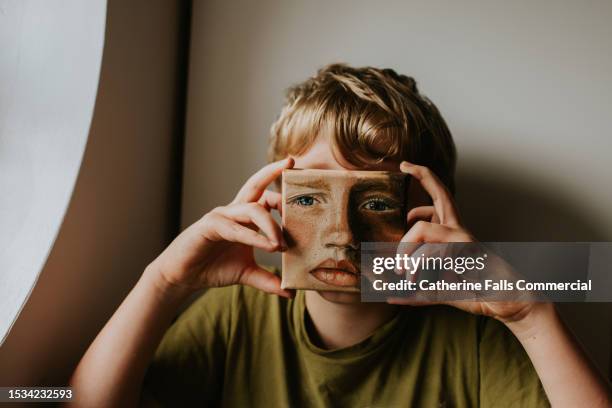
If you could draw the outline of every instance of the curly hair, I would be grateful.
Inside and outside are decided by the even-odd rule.
[[[411,77],[399,74],[393,70],[370,67],[355,68],[345,64],[335,63],[319,69],[316,75],[287,89],[286,102],[279,116],[270,129],[269,159],[273,161],[292,155],[301,155],[309,149],[320,134],[329,132],[334,154],[339,154],[347,161],[355,166],[368,168],[385,160],[406,160],[429,167],[454,194],[454,172],[456,160],[456,150],[450,131],[436,106],[418,91],[416,81]]]

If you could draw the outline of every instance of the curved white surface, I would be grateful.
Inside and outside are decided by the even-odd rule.
[[[0,113],[0,337],[3,342],[35,284],[53,245],[69,203],[78,173],[86,144],[96,98],[104,42],[106,11],[106,1],[54,0],[0,0]]]

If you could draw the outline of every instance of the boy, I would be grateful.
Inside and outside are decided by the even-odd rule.
[[[419,93],[414,80],[388,69],[356,68],[336,63],[320,70],[314,77],[290,89],[287,103],[271,130],[270,155],[273,161],[250,178],[229,205],[216,208],[180,234],[146,269],[143,276],[89,348],[70,380],[79,406],[130,406],[162,403],[171,406],[339,406],[364,407],[425,406],[540,406],[544,405],[605,406],[610,403],[608,385],[592,368],[550,304],[458,302],[452,306],[407,307],[385,303],[361,303],[359,294],[352,293],[282,290],[279,276],[254,263],[253,247],[276,252],[288,248],[280,228],[269,212],[281,208],[281,194],[266,189],[288,168],[384,170],[405,172],[413,178],[407,200],[413,206],[407,215],[409,230],[402,239],[411,242],[468,242],[474,240],[460,221],[452,199],[455,150],[450,132],[435,106]],[[201,297],[171,325],[178,307],[197,289],[215,287]],[[346,234],[333,238],[338,250],[355,251],[360,245],[345,227]]]

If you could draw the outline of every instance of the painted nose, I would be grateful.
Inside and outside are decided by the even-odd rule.
[[[325,243],[326,247],[347,248],[358,249],[358,244],[355,239],[351,226],[348,207],[343,209],[344,210],[338,211],[336,217],[331,217],[328,225],[325,229]]]

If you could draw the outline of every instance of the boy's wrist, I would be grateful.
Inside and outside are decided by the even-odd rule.
[[[529,312],[524,315],[521,319],[505,322],[505,324],[521,342],[535,339],[552,328],[552,327],[559,318],[557,310],[554,303],[544,302],[535,302]]]
[[[181,302],[195,292],[195,291],[185,285],[176,284],[166,279],[161,269],[153,262],[146,267],[144,272],[142,278],[155,292],[158,297],[163,300],[173,302]]]

